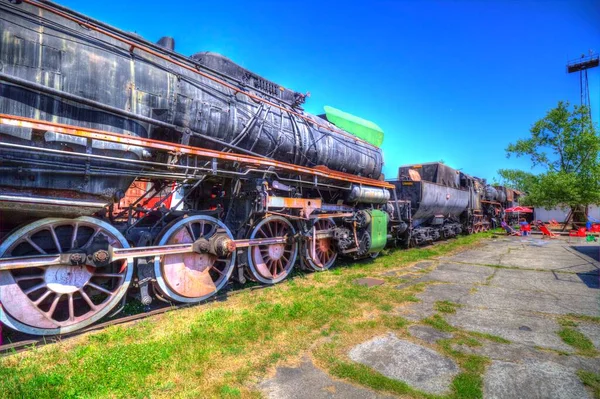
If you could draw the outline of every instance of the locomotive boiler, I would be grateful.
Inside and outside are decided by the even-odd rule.
[[[267,80],[239,66],[221,55],[208,52],[198,53],[189,58],[176,54],[173,39],[164,38],[155,44],[113,28],[107,34],[95,31],[77,21],[84,16],[47,2],[53,12],[30,3],[3,1],[2,8],[4,18],[0,20],[0,29],[2,33],[0,113],[56,123],[211,149],[253,155],[301,166],[326,168],[374,179],[380,178],[383,160],[380,149],[340,129],[325,120],[305,113],[301,107],[305,96]],[[177,161],[139,147],[69,136],[53,131],[5,125],[0,128],[0,139],[11,146],[2,149],[14,160],[0,177],[3,195],[12,197],[12,203],[4,202],[4,210],[17,208],[39,213],[42,206],[46,215],[65,216],[86,212],[82,207],[52,206],[49,199],[73,198],[75,203],[98,207],[120,198],[135,178],[145,171],[140,161],[178,163]],[[45,151],[34,155],[23,150],[32,145]],[[17,201],[23,194],[36,199],[36,203]],[[106,25],[85,17],[87,22],[102,27]],[[86,158],[74,154],[92,155]]]

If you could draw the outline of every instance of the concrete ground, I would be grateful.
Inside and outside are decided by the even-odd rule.
[[[479,346],[456,345],[455,350],[485,356],[491,360],[484,374],[484,398],[593,398],[576,375],[578,369],[600,373],[600,358],[596,356],[583,356],[559,337],[561,318],[567,315],[600,317],[599,289],[600,251],[598,244],[563,239],[544,240],[534,237],[501,237],[477,248],[399,270],[387,272],[386,276],[398,276],[400,289],[421,282],[428,283],[426,289],[417,296],[421,301],[400,309],[399,314],[415,323],[436,313],[435,306],[436,301],[447,301],[460,305],[453,314],[442,315],[452,326],[468,331],[492,334],[510,341],[510,343],[496,343],[487,339]],[[452,336],[419,323],[409,327],[411,341],[399,339],[393,335],[376,337],[353,348],[348,355],[350,359],[368,366],[390,378],[402,381],[417,389],[434,394],[450,393],[450,380],[458,371],[454,362],[431,349],[431,343]],[[346,398],[384,397],[369,390],[334,380],[306,360],[298,369],[280,368],[276,376],[262,385],[267,396],[273,398]],[[575,328],[593,342],[596,350],[600,350],[600,324],[579,317]]]

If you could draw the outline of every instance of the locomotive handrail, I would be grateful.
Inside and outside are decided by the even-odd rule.
[[[370,143],[346,132],[340,129],[336,131],[329,126],[318,122],[300,113],[277,104],[254,94],[245,91],[223,80],[201,71],[196,68],[174,59],[148,47],[122,37],[87,21],[72,16],[62,11],[58,10],[34,0],[22,0],[23,2],[55,14],[89,29],[105,35],[111,38],[129,46],[132,53],[135,48],[141,50],[149,54],[171,63],[222,85],[234,91],[234,93],[240,93],[256,101],[261,102],[294,115],[308,122],[331,132],[345,136],[348,138],[375,148],[378,148]]]
[[[279,168],[283,171],[303,174],[330,179],[383,188],[394,188],[395,186],[384,181],[367,178],[332,170],[326,170],[301,166],[254,156],[236,154],[151,139],[131,136],[94,129],[82,128],[77,126],[37,120],[36,119],[5,114],[0,114],[0,124],[15,126],[49,130],[55,132],[75,136],[117,143],[150,148],[157,150],[200,156],[209,159],[218,159],[245,164]]]

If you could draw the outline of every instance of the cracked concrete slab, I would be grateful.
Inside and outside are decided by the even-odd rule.
[[[455,349],[465,353],[484,356],[494,360],[517,363],[525,361],[553,362],[574,370],[583,370],[593,372],[600,370],[600,358],[596,358],[572,355],[561,354],[551,351],[544,351],[528,345],[513,343],[507,344],[483,341],[483,345],[471,347],[464,345],[456,345]]]
[[[509,362],[494,361],[489,367],[484,379],[484,398],[489,399],[519,399],[523,398],[534,399],[577,399],[590,398],[587,391],[573,370],[552,362],[524,362],[520,364]]]
[[[534,290],[516,289],[504,287],[488,286],[479,286],[477,292],[468,298],[466,305],[488,309],[511,311],[510,310],[560,314],[576,313],[594,316],[598,315],[598,300],[596,296],[583,296],[573,292],[556,294],[542,289]]]
[[[596,349],[600,350],[600,325],[593,323],[579,322],[576,328],[582,333],[590,339],[596,348]],[[600,367],[597,369],[600,370]]]
[[[449,323],[467,330],[496,335],[511,341],[532,346],[536,346],[569,352],[573,352],[572,348],[563,342],[556,333],[561,329],[558,323],[552,318],[526,312],[496,309],[481,309],[469,307],[458,308],[456,313],[447,317]]]
[[[387,399],[393,397],[380,394],[364,388],[358,387],[342,381],[334,380],[324,372],[313,365],[311,361],[305,358],[301,364],[297,367],[278,367],[275,376],[259,384],[258,388],[264,393],[266,397],[273,399],[303,399],[307,398],[322,399],[331,399],[335,398],[346,399]]]
[[[448,339],[453,337],[453,334],[447,332],[443,332],[436,329],[432,327],[419,325],[413,325],[408,328],[410,335],[430,344],[432,344],[442,339]]]
[[[353,360],[370,367],[390,378],[402,381],[415,388],[429,393],[440,394],[448,392],[451,381],[459,373],[459,368],[453,360],[445,357],[433,350],[398,338],[393,334],[376,338],[358,345],[349,352],[349,357]]]
[[[406,318],[417,321],[435,314],[435,302],[447,300],[461,305],[454,314],[440,314],[452,325],[466,330],[491,334],[510,340],[509,345],[481,339],[482,345],[473,347],[459,345],[454,348],[462,352],[486,356],[493,360],[485,377],[485,398],[535,398],[550,397],[573,398],[586,397],[587,393],[576,375],[577,370],[598,371],[600,367],[600,357],[585,357],[577,355],[574,350],[557,335],[561,328],[557,321],[567,313],[600,317],[600,303],[598,245],[576,246],[563,240],[517,239],[494,240],[481,247],[439,259],[435,269],[418,280],[432,283],[416,296],[422,301],[400,310]],[[598,349],[600,342],[600,325],[589,322],[578,322],[577,329],[587,336]],[[409,330],[412,335],[433,344],[438,338],[420,330],[425,326],[412,326]]]
[[[437,301],[448,301],[460,304],[466,304],[471,295],[471,287],[467,285],[451,284],[436,284],[427,286],[424,291],[416,295],[421,301],[427,304],[431,304]]]
[[[442,263],[436,268],[434,270],[420,278],[420,281],[436,281],[460,284],[467,284],[484,283],[488,277],[494,273],[494,268],[484,267],[474,267],[470,265],[466,265],[451,263]]]
[[[547,272],[545,273],[535,271],[523,270],[514,270],[498,269],[491,283],[492,286],[504,287],[516,289],[551,292],[560,295],[561,293],[570,294],[575,294],[583,296],[598,297],[598,283],[599,277],[597,273],[582,274],[560,273]]]

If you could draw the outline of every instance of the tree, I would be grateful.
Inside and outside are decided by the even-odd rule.
[[[536,122],[530,129],[531,136],[525,139],[521,139],[505,148],[509,159],[513,154],[517,157],[527,156],[531,159],[533,167],[541,167],[544,171],[539,174],[513,169],[502,169],[497,171],[505,183],[527,193],[525,204],[550,208],[567,205],[573,211],[578,208],[600,203],[600,136],[591,121],[588,108],[584,106],[574,106],[571,112],[569,102],[560,101],[556,108],[549,110],[545,117]]]

